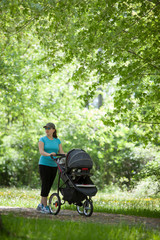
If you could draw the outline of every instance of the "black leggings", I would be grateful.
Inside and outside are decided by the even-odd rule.
[[[52,167],[43,165],[39,165],[39,171],[41,179],[42,184],[41,187],[41,196],[43,197],[47,197],[51,189],[53,183],[56,176],[57,171],[57,167]]]

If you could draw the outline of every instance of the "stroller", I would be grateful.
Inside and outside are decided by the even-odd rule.
[[[51,212],[55,215],[59,213],[61,207],[66,201],[70,204],[75,204],[77,208],[77,212],[81,215],[88,217],[92,215],[93,211],[93,204],[91,198],[96,195],[97,189],[90,178],[91,174],[90,171],[92,168],[93,164],[92,160],[88,154],[84,150],[80,149],[73,149],[67,153],[67,157],[63,154],[57,154],[58,158],[54,159],[52,155],[52,159],[57,162],[58,170],[58,175],[59,173],[58,180],[57,193],[52,194],[49,199],[49,205]],[[63,197],[62,202],[59,195],[60,191]],[[63,181],[62,185],[59,183]]]

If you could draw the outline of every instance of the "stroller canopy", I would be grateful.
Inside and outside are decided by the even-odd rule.
[[[66,162],[66,167],[68,170],[74,168],[87,168],[91,169],[93,165],[93,162],[91,158],[84,150],[80,149],[74,149],[70,151],[69,151],[67,155]]]

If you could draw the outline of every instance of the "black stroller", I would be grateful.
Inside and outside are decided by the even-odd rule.
[[[73,149],[67,153],[67,157],[63,154],[57,154],[58,158],[54,159],[52,156],[52,159],[56,160],[58,167],[58,171],[59,175],[58,180],[57,193],[52,194],[49,199],[49,205],[51,212],[55,215],[59,213],[61,207],[66,201],[70,204],[75,204],[77,208],[78,214],[86,216],[91,216],[93,212],[93,206],[92,202],[91,197],[95,196],[97,192],[97,189],[90,178],[91,175],[90,170],[92,169],[93,163],[91,158],[84,150],[80,149]],[[61,192],[63,199],[63,204],[58,193]],[[61,178],[63,182],[61,185],[60,183]]]

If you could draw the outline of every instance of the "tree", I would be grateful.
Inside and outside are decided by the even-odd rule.
[[[85,101],[94,96],[95,89],[105,83],[110,82],[116,77],[117,79],[117,87],[114,93],[114,110],[110,122],[118,121],[115,117],[118,113],[119,121],[127,124],[150,124],[144,129],[147,133],[146,138],[154,139],[159,127],[159,71],[160,67],[159,56],[159,43],[158,39],[159,33],[160,6],[159,1],[153,0],[154,1],[142,0],[112,1],[98,0],[94,1],[88,0],[79,2],[75,0],[69,1],[41,1],[35,0],[22,2],[17,0],[13,2],[7,1],[1,2],[1,27],[6,44],[10,39],[14,35],[20,38],[20,34],[26,29],[31,29],[46,49],[47,53],[47,61],[53,72],[60,70],[66,63],[78,62],[76,69],[70,80],[74,82],[75,86],[79,85],[79,79],[82,85],[88,81],[90,71],[99,77],[99,81],[94,81],[86,89],[82,95]],[[101,54],[98,53],[101,48]]]
[[[127,149],[124,154],[127,160],[131,152],[124,143],[122,151],[117,151],[119,144],[115,143],[119,139],[117,131],[125,124],[129,132],[123,136],[129,143],[134,142],[139,146],[142,142],[146,144],[150,141],[158,145],[159,139],[159,47],[158,39],[159,35],[159,2],[146,0],[109,1],[101,0],[93,1],[89,0],[81,1],[74,0],[68,1],[52,1],[30,0],[22,1],[18,0],[12,1],[6,0],[0,2],[0,31],[1,35],[0,44],[1,51],[0,64],[1,69],[0,82],[0,99],[1,115],[0,120],[1,128],[6,130],[0,132],[1,138],[0,143],[2,160],[9,161],[7,172],[12,174],[14,166],[20,172],[26,167],[28,174],[35,166],[36,162],[31,163],[32,158],[37,157],[37,145],[38,138],[33,137],[34,133],[43,134],[39,127],[44,120],[53,119],[58,127],[63,130],[63,135],[67,139],[65,145],[69,148],[84,145],[85,149],[91,153],[96,165],[95,171],[99,172],[102,181],[109,183],[112,170],[106,170],[110,163],[107,159],[118,161],[119,169],[122,165],[123,149]],[[103,106],[99,105],[100,109],[94,109],[91,103],[98,93],[101,101],[103,95]],[[17,158],[13,165],[13,152]],[[33,150],[28,154],[31,145],[34,145]],[[25,182],[29,175],[26,174]],[[18,129],[18,140],[16,138]],[[6,151],[9,156],[5,156]]]

